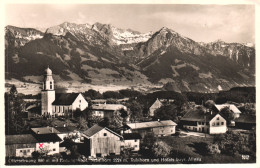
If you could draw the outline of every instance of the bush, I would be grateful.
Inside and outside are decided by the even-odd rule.
[[[218,144],[208,144],[207,149],[209,154],[220,154],[221,152],[219,148]]]

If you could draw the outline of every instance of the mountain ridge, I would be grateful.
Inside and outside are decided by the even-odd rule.
[[[31,75],[39,75],[40,71],[39,67],[33,66],[35,63],[42,65],[41,68],[51,60],[60,67],[55,70],[60,71],[60,78],[66,80],[73,80],[77,79],[84,82],[103,81],[110,83],[116,83],[122,78],[126,84],[138,84],[138,82],[160,84],[166,85],[170,88],[180,91],[195,91],[218,90],[219,85],[224,89],[236,86],[251,85],[255,85],[255,49],[244,44],[234,43],[227,43],[223,41],[218,41],[207,43],[197,42],[174,31],[168,28],[164,27],[153,33],[141,33],[137,31],[126,29],[119,29],[109,24],[95,23],[93,25],[87,24],[78,24],[66,22],[59,25],[51,27],[46,29],[45,33],[38,32],[40,38],[28,38],[28,36],[35,36],[37,31],[19,29],[8,26],[6,27],[5,42],[6,47],[5,51],[7,77],[15,76],[24,79]],[[36,73],[21,68],[26,65],[32,65]],[[77,75],[77,78],[70,78],[71,74]],[[104,78],[100,81],[96,78]],[[22,41],[22,43],[17,43],[17,41]],[[32,32],[30,33],[21,33],[23,32]]]

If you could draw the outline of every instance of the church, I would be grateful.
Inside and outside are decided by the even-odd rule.
[[[43,88],[41,92],[41,115],[58,116],[64,116],[69,115],[77,110],[83,111],[84,110],[88,107],[88,103],[85,99],[81,93],[55,93],[54,82],[51,69],[49,67],[45,70],[43,84]]]

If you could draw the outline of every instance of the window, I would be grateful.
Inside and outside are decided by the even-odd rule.
[[[20,150],[20,154],[21,153],[24,151]]]
[[[79,100],[79,103],[81,103],[81,100]]]
[[[217,122],[217,126],[219,126],[219,122]]]
[[[204,122],[202,122],[202,125],[204,125]]]
[[[139,146],[135,145],[134,148],[135,146],[135,148]]]
[[[54,149],[53,147],[53,151],[56,151],[55,147]]]
[[[30,152],[30,149],[28,149],[27,152]]]
[[[107,133],[104,133],[104,136],[107,136]]]
[[[202,123],[198,122],[198,126],[199,125]]]
[[[170,131],[173,132],[173,130]]]
[[[221,125],[224,125],[224,122],[221,122]]]
[[[215,123],[213,121],[212,126],[215,126]]]
[[[50,82],[50,89],[52,89],[52,82]]]
[[[219,120],[219,117],[217,117],[217,120]]]
[[[135,139],[135,142],[137,142],[137,139]]]

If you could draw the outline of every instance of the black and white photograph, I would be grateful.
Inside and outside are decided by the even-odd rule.
[[[227,3],[185,3],[181,1],[154,1],[118,3],[86,1],[65,3],[60,2],[29,1],[25,3],[4,1],[2,47],[3,86],[2,119],[3,127],[1,127],[3,148],[1,158],[5,166],[24,165],[122,165],[169,165],[173,166],[188,165],[224,164],[257,167],[257,151],[256,78],[256,30],[257,25],[256,18],[259,1],[245,1]]]

